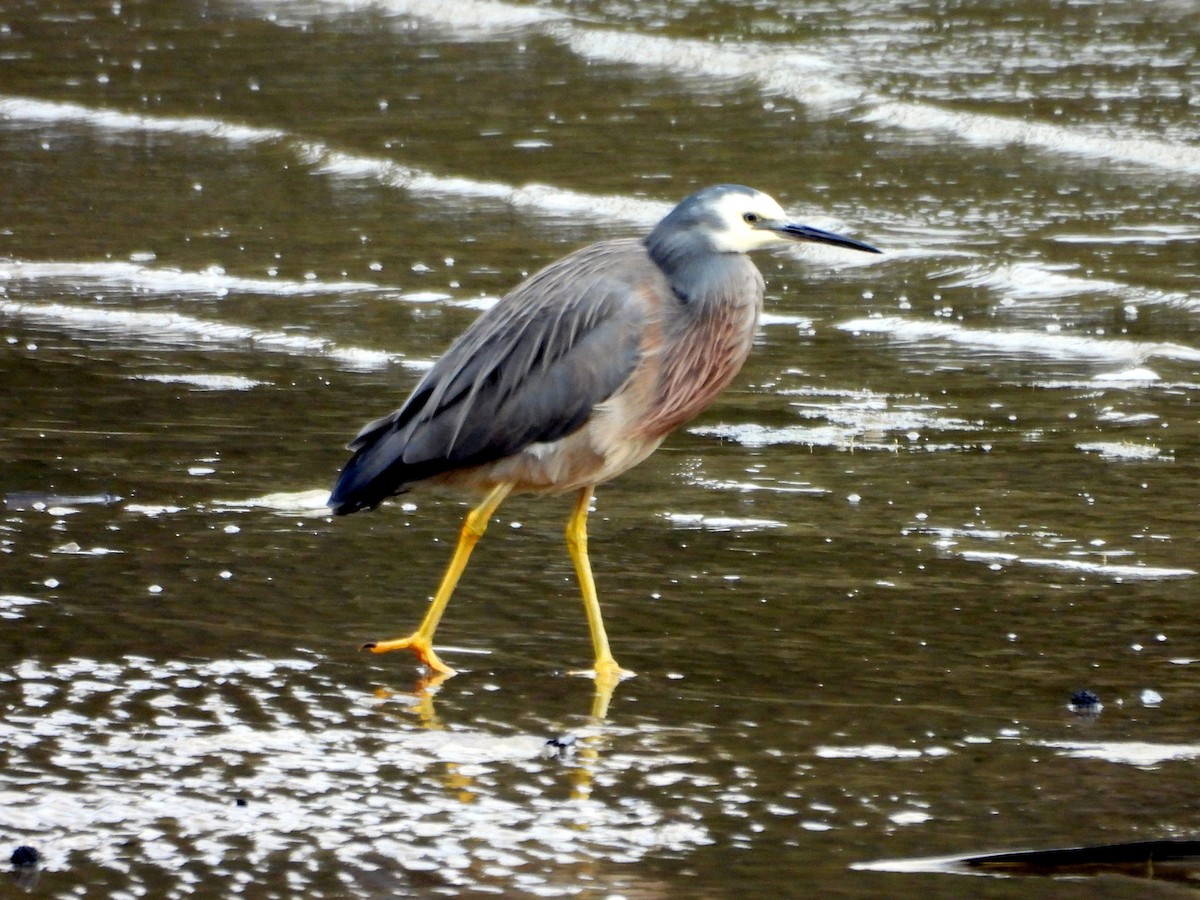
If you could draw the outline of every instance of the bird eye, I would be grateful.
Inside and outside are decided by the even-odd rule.
[[[760,216],[757,214],[752,212],[748,212],[743,215],[743,220],[748,224],[752,225],[757,224],[760,220]]]

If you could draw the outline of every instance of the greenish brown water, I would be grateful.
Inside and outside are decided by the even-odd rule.
[[[851,868],[866,861],[1196,836],[1198,594],[1199,174],[1200,21],[1189,3],[992,4],[476,3],[0,3],[0,597],[0,862],[23,843],[43,857],[35,893],[47,896],[814,896],[1027,897],[1047,882]],[[591,683],[565,674],[591,657],[563,532],[569,500],[516,498],[500,509],[439,631],[442,655],[463,674],[423,689],[411,659],[360,655],[361,641],[404,633],[417,622],[445,564],[468,499],[430,492],[336,523],[321,508],[349,436],[400,403],[423,369],[486,304],[536,268],[595,238],[639,234],[694,187],[731,180],[770,191],[802,219],[882,246],[883,258],[830,251],[762,258],[770,310],[753,357],[731,391],[644,464],[598,492],[590,546],[615,655],[639,676],[620,685],[603,720],[593,718]],[[1053,882],[1055,896],[1146,897],[1153,882]],[[1105,703],[1099,717],[1074,716],[1067,701],[1085,687]],[[567,734],[573,749],[548,754],[546,740]]]

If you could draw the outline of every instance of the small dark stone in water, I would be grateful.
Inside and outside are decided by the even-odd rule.
[[[1099,697],[1093,692],[1089,690],[1078,690],[1072,694],[1070,699],[1069,708],[1073,711],[1081,713],[1098,713],[1103,707]]]
[[[16,848],[11,855],[10,860],[12,866],[17,867],[26,867],[36,865],[39,860],[39,855],[36,849],[32,847],[23,845]]]
[[[576,742],[576,736],[570,734],[554,737],[546,741],[546,756],[563,756],[568,755],[574,751],[574,746]]]
[[[238,797],[235,802],[237,807],[244,807],[248,806],[248,801],[244,798]]]

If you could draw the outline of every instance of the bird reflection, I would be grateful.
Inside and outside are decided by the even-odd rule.
[[[416,716],[421,725],[428,729],[443,730],[445,726],[437,715],[433,699],[443,682],[452,676],[444,673],[432,673],[420,677],[409,691],[398,692],[386,687],[377,687],[374,693],[377,699],[386,701],[401,696],[412,701],[405,708],[406,712]]]
[[[585,800],[590,797],[594,786],[595,772],[608,738],[604,726],[614,690],[621,679],[596,679],[587,721],[582,729],[546,739],[541,755],[548,760],[556,759],[568,767],[571,800]],[[402,701],[398,709],[405,715],[413,717],[424,731],[451,731],[437,711],[435,698],[451,674],[435,673],[419,677],[407,691],[380,686],[374,690],[375,699],[385,702]],[[441,780],[447,794],[462,803],[475,803],[482,789],[457,761],[445,761]]]

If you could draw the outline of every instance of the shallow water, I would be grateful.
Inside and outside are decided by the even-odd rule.
[[[0,860],[21,844],[41,853],[34,892],[48,896],[424,896],[440,893],[562,896],[1023,896],[1046,887],[1024,880],[852,867],[873,861],[1194,836],[1200,634],[1195,622],[1200,387],[1199,18],[1192,3],[847,4],[384,2],[0,3],[0,495]],[[331,521],[322,502],[357,427],[394,407],[453,336],[523,275],[592,239],[640,233],[693,188],[730,180],[769,190],[802,219],[882,246],[882,258],[815,247],[761,260],[770,303],[755,353],[731,391],[644,464],[598,492],[590,547],[616,657],[639,676],[620,684],[601,718],[588,681],[568,675],[591,650],[562,533],[569,502],[515,498],[494,519],[439,633],[441,654],[463,674],[425,683],[409,658],[362,656],[358,643],[407,631],[418,619],[450,552],[467,498],[417,492],[375,514]],[[1154,883],[1054,882],[1055,895],[1145,897]],[[1099,717],[1068,712],[1074,690],[1100,695]]]

